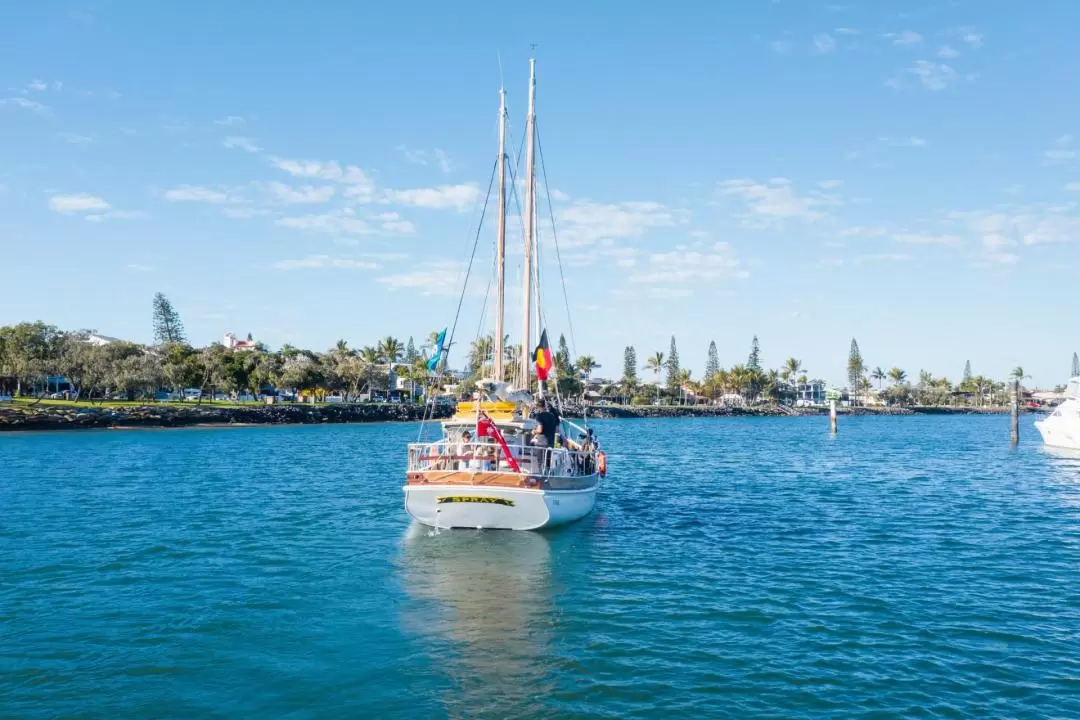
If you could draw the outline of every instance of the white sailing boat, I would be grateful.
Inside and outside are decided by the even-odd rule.
[[[494,339],[493,380],[484,384],[476,399],[458,404],[454,416],[442,423],[442,438],[435,442],[410,444],[408,451],[408,469],[404,490],[406,511],[421,524],[437,528],[463,528],[532,530],[567,523],[581,518],[593,509],[600,480],[606,473],[606,459],[587,429],[561,419],[559,439],[580,432],[581,442],[538,440],[538,422],[530,413],[533,398],[530,389],[537,352],[531,352],[534,264],[537,258],[535,232],[535,61],[530,59],[530,80],[526,138],[526,171],[523,214],[524,233],[522,334],[514,387],[504,381],[504,342],[505,254],[507,193],[506,114],[505,91],[500,89],[498,178],[498,229],[496,251],[496,297]],[[546,348],[536,369],[538,398],[544,399],[546,370],[551,366],[550,350]],[[539,297],[536,302],[539,326]]]
[[[1069,380],[1065,394],[1065,400],[1047,417],[1034,423],[1046,446],[1076,450],[1080,450],[1080,377],[1074,377]]]

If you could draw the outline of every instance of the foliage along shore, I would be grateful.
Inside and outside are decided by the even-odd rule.
[[[26,405],[0,406],[0,431],[24,431],[119,428],[155,428],[271,424],[311,424],[418,421],[424,416],[425,406],[414,404],[379,403],[314,405],[298,404],[229,406],[168,403],[124,406],[108,405]],[[687,406],[609,406],[589,407],[587,415],[593,419],[756,416],[761,417],[805,416],[827,414],[827,408],[791,408],[774,405],[762,405],[749,407]],[[840,408],[837,412],[847,415],[982,414],[1007,413],[1008,408],[934,407],[907,407],[903,408]],[[449,417],[453,410],[452,406],[437,405],[428,417],[438,419]],[[581,417],[580,408],[567,408],[566,416]]]

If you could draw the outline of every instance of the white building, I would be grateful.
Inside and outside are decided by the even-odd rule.
[[[123,342],[119,339],[114,337],[102,335],[97,333],[87,333],[83,339],[88,344],[99,347],[118,342]]]
[[[250,332],[246,340],[238,340],[232,330],[225,333],[222,345],[228,349],[242,351],[252,351],[256,349],[256,344]]]

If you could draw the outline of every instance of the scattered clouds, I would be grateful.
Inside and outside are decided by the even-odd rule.
[[[882,37],[891,40],[893,45],[898,46],[909,46],[919,44],[923,41],[923,36],[918,33],[909,30],[898,33],[885,33]]]
[[[355,235],[364,235],[371,234],[375,231],[366,221],[356,216],[355,211],[350,207],[325,213],[283,218],[276,221],[277,225],[288,228],[310,232]]]
[[[383,197],[385,202],[402,205],[431,209],[453,209],[459,212],[465,212],[473,208],[481,197],[481,192],[475,184],[467,183],[456,185],[444,185],[431,188],[422,188],[402,190],[387,190]]]
[[[598,203],[588,200],[580,200],[557,212],[557,225],[560,229],[560,244],[566,248],[586,246],[602,241],[641,237],[654,228],[672,227],[685,221],[684,214],[659,203],[648,201],[613,203]]]
[[[130,263],[125,267],[130,271],[138,273],[149,273],[154,272],[155,268],[151,266],[142,264]]]
[[[74,133],[66,132],[58,133],[58,137],[68,143],[84,147],[94,143],[93,139],[91,137]]]
[[[902,233],[893,235],[893,240],[900,243],[920,245],[933,245],[956,246],[962,244],[961,238],[955,235],[945,234],[936,235],[925,233]]]
[[[249,219],[258,216],[271,214],[269,210],[247,207],[228,207],[221,210],[222,215],[234,219]]]
[[[1072,148],[1073,142],[1073,137],[1068,133],[1057,138],[1054,143],[1054,147],[1045,151],[1043,156],[1044,164],[1049,165],[1068,163],[1076,159],[1078,154],[1076,150]]]
[[[683,290],[687,284],[704,281],[714,281],[726,279],[744,279],[750,275],[742,266],[732,247],[727,242],[717,242],[711,248],[703,249],[681,247],[669,252],[651,254],[647,262],[647,268],[630,276],[629,281],[633,283],[664,287],[681,286]]]
[[[745,226],[752,227],[760,227],[763,219],[767,223],[787,219],[799,219],[812,222],[824,216],[822,212],[815,210],[815,206],[832,203],[820,198],[800,196],[794,192],[789,182],[782,178],[774,178],[765,183],[749,179],[734,179],[721,182],[717,193],[722,196],[733,196],[741,199],[745,202],[751,217],[743,216]]]
[[[427,166],[432,162],[442,173],[451,173],[453,166],[448,156],[442,149],[436,148],[430,153],[425,150],[412,148],[403,144],[397,148],[403,155],[407,162],[422,166]]]
[[[1063,189],[1068,192],[1080,192],[1080,182],[1071,182],[1066,184]]]
[[[879,226],[854,226],[839,231],[838,235],[841,237],[853,237],[872,238],[881,237],[887,235],[888,231],[885,227]]]
[[[818,54],[830,54],[834,52],[836,48],[836,40],[826,33],[819,33],[814,36],[813,41],[814,52]]]
[[[453,170],[453,165],[448,156],[443,150],[437,148],[434,150],[435,160],[441,172],[445,173],[449,173]]]
[[[842,180],[825,180],[817,183],[818,187],[825,190],[829,190],[836,189],[840,187],[844,184]]]
[[[49,206],[53,211],[61,213],[68,213],[94,211],[106,211],[110,209],[110,204],[100,197],[87,194],[73,194],[71,195],[54,195],[49,202]]]
[[[199,186],[182,185],[164,192],[164,198],[171,202],[197,202],[213,204],[222,204],[230,202],[230,196],[224,192]]]
[[[214,121],[215,125],[228,126],[235,126],[243,124],[245,121],[243,117],[230,115]]]
[[[26,86],[26,90],[34,92],[38,92],[47,90],[49,86],[46,82],[38,79],[34,79]]]
[[[965,78],[949,65],[925,60],[917,60],[914,64],[904,70],[899,74],[886,81],[886,86],[896,89],[902,89],[909,86],[909,81],[913,81],[925,89],[933,91],[942,91],[958,83],[964,79],[974,79],[970,77]]]
[[[877,253],[875,254],[865,254],[857,256],[856,261],[860,263],[869,262],[903,262],[909,260],[909,256],[905,254],[891,253]]]
[[[277,201],[286,204],[315,204],[324,203],[330,200],[336,192],[336,188],[332,186],[303,186],[294,188],[279,182],[271,182],[266,184],[267,189]]]
[[[251,153],[257,153],[262,150],[252,141],[246,137],[238,136],[231,136],[226,138],[223,142],[224,147],[231,149],[239,149]]]
[[[963,28],[960,32],[960,39],[966,44],[973,49],[980,49],[983,45],[983,34],[974,28]]]
[[[273,268],[281,270],[312,269],[324,269],[328,268],[347,269],[376,269],[380,266],[376,263],[341,257],[332,257],[328,255],[314,255],[295,260],[285,260],[274,263]]]
[[[838,27],[834,29],[834,33],[845,35],[861,35],[861,30],[855,28],[843,27]]]
[[[911,137],[903,138],[881,137],[880,141],[884,144],[894,147],[924,147],[928,144],[924,138],[912,136]]]
[[[459,278],[464,269],[462,264],[456,261],[443,260],[426,263],[420,269],[403,273],[384,276],[376,278],[376,282],[388,286],[391,290],[408,289],[419,289],[422,295],[454,296],[459,294],[460,290]]]
[[[953,59],[959,56],[960,52],[948,45],[944,45],[939,50],[937,54],[939,58],[946,59]]]
[[[396,234],[413,234],[416,230],[415,226],[410,222],[402,218],[398,212],[386,212],[373,215],[368,218],[370,221],[379,223],[379,227],[386,232]]]
[[[0,106],[11,106],[20,108],[35,112],[41,115],[48,115],[52,112],[49,107],[41,103],[21,97],[0,98]]]
[[[794,47],[791,41],[784,39],[778,39],[780,40],[775,40],[769,43],[769,47],[772,52],[782,55],[787,55],[791,53]]]

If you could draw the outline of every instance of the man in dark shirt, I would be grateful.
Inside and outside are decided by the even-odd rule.
[[[555,435],[558,422],[556,416],[549,410],[545,406],[542,402],[537,402],[534,409],[533,419],[537,422],[538,426],[535,432],[534,445],[551,448],[554,447]],[[538,442],[540,437],[544,437],[544,445]]]

